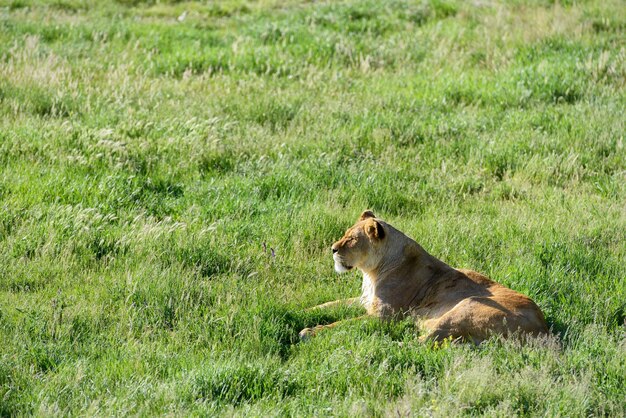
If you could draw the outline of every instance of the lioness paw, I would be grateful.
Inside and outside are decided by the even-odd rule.
[[[299,337],[301,341],[306,341],[312,337],[314,336],[315,332],[312,328],[305,328],[299,332]]]
[[[324,325],[318,325],[312,328],[304,328],[301,332],[300,330],[299,336],[301,341],[305,341],[316,335],[318,331],[324,329]]]

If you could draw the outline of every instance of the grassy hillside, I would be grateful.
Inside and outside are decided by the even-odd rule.
[[[626,416],[626,92],[626,3],[622,1],[373,1],[234,0],[191,2],[123,0],[0,0],[0,416],[27,415],[324,415],[425,416],[475,415]],[[430,252],[453,266],[476,269],[533,298],[544,311],[556,338],[525,345],[494,339],[479,347],[455,346],[434,350],[419,344],[413,323],[382,324],[372,319],[325,332],[304,345],[297,341],[301,328],[358,314],[358,310],[306,313],[307,306],[360,293],[360,274],[335,275],[329,247],[366,207],[411,236]]]

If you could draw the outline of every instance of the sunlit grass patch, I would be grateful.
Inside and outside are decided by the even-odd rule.
[[[624,415],[625,215],[624,91],[626,71],[623,43],[625,15],[621,2],[347,0],[336,2],[278,1],[0,0],[0,347],[0,415],[338,415],[342,416],[455,415]],[[366,207],[408,234],[434,255],[455,267],[475,269],[533,298],[545,313],[554,338],[521,343],[494,338],[477,347],[450,344],[434,349],[417,342],[421,330],[409,320],[387,323],[373,319],[341,325],[301,344],[299,330],[360,315],[358,308],[306,312],[306,308],[331,300],[359,296],[361,276],[357,272],[336,276],[329,247]]]

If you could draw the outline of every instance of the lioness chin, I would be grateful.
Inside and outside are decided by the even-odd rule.
[[[357,267],[363,274],[362,295],[358,298],[334,301],[310,308],[314,309],[347,304],[362,304],[369,315],[384,318],[412,315],[427,332],[421,339],[439,342],[449,338],[479,343],[493,334],[507,335],[535,335],[546,334],[548,330],[543,314],[538,306],[529,298],[498,283],[475,271],[455,269],[429,254],[417,243],[387,223],[379,219],[370,211],[364,211],[356,224],[347,230],[343,237],[332,245],[333,257],[336,271],[342,273]],[[306,328],[299,333],[304,340],[325,328],[332,328],[340,323]]]

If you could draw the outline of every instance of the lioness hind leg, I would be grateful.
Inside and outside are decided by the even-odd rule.
[[[470,297],[461,301],[452,309],[436,320],[427,321],[429,333],[423,340],[440,341],[449,337],[461,339],[479,344],[493,334],[500,334],[506,336],[518,332],[525,334],[535,335],[547,332],[540,310],[527,297],[514,300],[496,297]]]
[[[501,310],[485,304],[484,298],[480,297],[470,297],[463,300],[439,318],[429,320],[424,322],[424,326],[428,330],[428,334],[420,338],[420,341],[442,342],[446,339],[450,338],[455,341],[461,341],[472,342],[478,345],[493,331],[493,322],[497,317],[501,321],[507,314]]]

